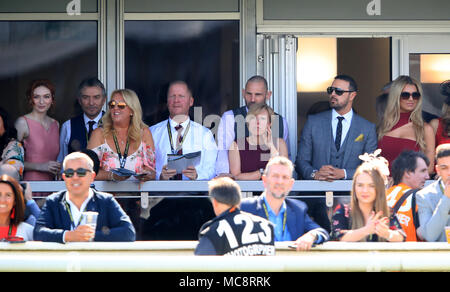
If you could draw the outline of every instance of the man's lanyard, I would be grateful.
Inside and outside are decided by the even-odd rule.
[[[80,224],[83,216],[80,216],[80,217],[77,224],[75,226],[75,224],[72,214],[70,206],[66,200],[65,203],[66,209],[69,215],[71,222],[72,230],[75,230]],[[86,209],[87,205],[86,205],[83,212],[87,210]]]
[[[172,135],[169,119],[168,121],[167,124],[167,129],[170,143],[172,154],[177,154],[177,151],[180,149],[175,149],[174,144],[173,146]],[[183,136],[181,141],[180,142],[179,147],[182,148],[182,146],[189,130],[190,128],[190,122],[189,122],[186,128]]]
[[[129,141],[127,138],[127,142],[126,144],[124,153],[123,158],[120,149],[120,147],[118,143],[117,138],[115,134],[113,134],[113,138],[118,156],[119,157],[120,167],[120,168],[124,168],[125,166],[126,161],[128,153],[129,147]]]
[[[283,233],[281,234],[284,234],[287,218],[287,210],[284,211],[283,224],[283,230],[282,228]],[[268,220],[270,221],[269,215],[266,204],[265,203],[264,201],[263,204],[264,209],[267,219]]]

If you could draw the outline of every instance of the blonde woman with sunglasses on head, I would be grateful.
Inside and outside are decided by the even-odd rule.
[[[120,181],[128,179],[135,180],[146,181],[155,179],[155,162],[154,141],[147,125],[142,122],[142,109],[138,98],[135,92],[129,89],[120,89],[114,91],[108,104],[108,110],[102,119],[103,127],[94,130],[88,144],[88,149],[92,149],[98,155],[100,162],[100,170],[95,180],[103,180]],[[118,175],[117,169],[127,169],[137,174],[135,175]]]
[[[434,161],[435,138],[433,129],[429,124],[425,123],[422,117],[422,107],[423,95],[421,83],[408,76],[400,76],[393,81],[389,92],[387,104],[383,117],[377,127],[378,141],[378,148],[382,149],[383,156],[387,159],[390,165],[403,150],[423,151],[431,162]],[[429,163],[429,174],[434,173],[434,163]]]

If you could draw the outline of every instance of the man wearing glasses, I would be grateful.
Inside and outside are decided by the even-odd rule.
[[[436,164],[435,168],[437,174],[440,178],[435,182],[417,192],[417,201],[420,226],[417,230],[417,234],[426,241],[437,242],[446,242],[446,226],[450,226],[450,144],[441,144],[436,149]]]
[[[312,180],[331,181],[343,179],[352,179],[355,171],[361,162],[359,155],[366,153],[372,153],[377,147],[377,138],[375,125],[355,113],[352,109],[352,105],[357,93],[357,85],[353,78],[347,75],[337,75],[328,90],[330,110],[309,116],[301,134],[296,163],[296,171],[306,180]],[[316,205],[319,209],[315,216],[312,206],[310,205],[311,216],[323,227],[329,230],[324,204]],[[313,201],[318,204],[318,199]],[[323,220],[318,218],[323,216]]]
[[[69,242],[108,241],[135,241],[135,230],[128,216],[122,209],[112,195],[94,190],[90,186],[96,176],[93,170],[93,162],[86,154],[78,152],[73,152],[65,157],[63,164],[64,171],[62,176],[65,182],[67,190],[60,191],[49,196],[46,200],[35,226],[34,233],[34,239],[39,241],[56,242],[62,243]],[[90,225],[82,224],[82,213],[88,211],[98,212],[95,231]]]

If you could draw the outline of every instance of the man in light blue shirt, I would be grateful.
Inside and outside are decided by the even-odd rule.
[[[241,210],[254,214],[263,218],[267,219],[275,225],[275,241],[294,241],[297,250],[309,250],[315,244],[320,244],[329,239],[329,235],[326,230],[322,228],[307,215],[307,208],[306,204],[299,200],[287,198],[287,196],[291,190],[294,183],[292,176],[294,167],[291,161],[287,157],[278,156],[270,159],[263,174],[262,178],[265,189],[261,196],[254,198],[247,198],[242,201],[241,206]]]

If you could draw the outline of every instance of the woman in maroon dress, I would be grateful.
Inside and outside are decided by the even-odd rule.
[[[442,95],[447,96],[442,107],[442,115],[440,118],[431,120],[430,124],[433,128],[435,133],[436,143],[436,147],[441,144],[450,143],[450,80],[445,80],[447,81],[442,82],[440,86],[440,90]]]
[[[408,76],[399,76],[392,84],[389,92],[387,105],[383,117],[377,127],[378,139],[378,148],[382,149],[381,155],[387,159],[390,165],[403,150],[423,151],[430,160],[429,173],[434,173],[434,157],[435,141],[433,128],[422,120],[422,100],[423,96],[421,84],[416,80]]]
[[[279,155],[287,157],[288,153],[287,146],[284,140],[280,138],[273,140],[271,129],[271,118],[274,114],[273,110],[266,104],[253,104],[250,108],[246,118],[249,131],[249,137],[239,139],[231,144],[229,151],[229,158],[230,172],[236,180],[261,180],[262,172],[270,158]]]

